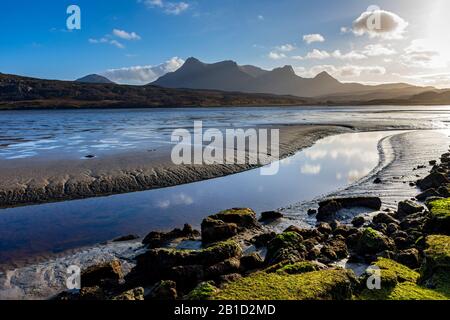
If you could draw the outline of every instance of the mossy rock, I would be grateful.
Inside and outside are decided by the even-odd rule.
[[[430,228],[432,232],[441,233],[448,235],[450,235],[450,198],[445,199],[441,199],[432,201],[426,204],[429,208],[431,213],[432,219],[430,223]]]
[[[450,236],[436,235],[432,235],[426,238],[426,244],[427,248],[424,252],[425,256],[425,261],[422,267],[422,281],[432,277],[434,273],[435,274],[439,272],[450,272]]]
[[[144,288],[140,287],[125,292],[113,298],[113,300],[132,301],[139,301],[144,300]]]
[[[212,284],[214,283],[212,282],[204,282],[202,283],[201,283],[194,289],[185,297],[185,300],[208,300],[215,294],[220,290]]]
[[[298,262],[293,264],[289,264],[280,268],[275,272],[282,274],[299,274],[311,272],[315,271],[319,271],[321,268],[317,263],[306,261],[301,261],[303,262]]]
[[[269,242],[267,249],[266,261],[269,265],[271,264],[275,264],[282,261],[288,260],[294,262],[302,259],[306,251],[306,247],[302,244],[303,240],[302,236],[295,232],[285,232],[276,236],[273,240]]]
[[[381,252],[385,250],[391,250],[394,246],[393,241],[381,233],[371,228],[366,228],[363,233],[358,243],[357,247],[358,253],[363,254],[375,254]]]
[[[237,225],[240,230],[257,227],[259,224],[256,218],[256,213],[252,209],[248,208],[234,208],[232,209],[225,210],[211,216],[209,218],[222,221],[226,223],[233,223]]]
[[[352,290],[355,280],[353,272],[346,270],[323,270],[293,275],[277,273],[269,273],[260,272],[245,278],[240,279],[227,285],[224,289],[214,295],[214,299],[221,300],[346,300],[352,297]]]
[[[381,290],[373,290],[365,289],[355,298],[365,300],[444,300],[449,298],[450,296],[444,292],[443,286],[440,290],[432,288],[417,283],[420,277],[419,273],[409,268],[390,259],[381,258],[373,265],[380,269],[381,273]],[[365,285],[365,281],[363,279],[360,284]]]

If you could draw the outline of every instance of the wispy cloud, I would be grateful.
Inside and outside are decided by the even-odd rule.
[[[269,53],[268,57],[273,60],[278,60],[288,57],[283,53],[281,53],[273,51]]]
[[[125,47],[122,43],[117,40],[113,39],[111,39],[107,36],[97,39],[95,38],[92,38],[88,39],[88,42],[92,44],[109,44],[116,47],[120,49],[124,49]]]
[[[119,38],[126,40],[140,40],[141,38],[137,33],[133,32],[129,32],[122,30],[118,29],[114,29],[113,32],[114,35]]]
[[[149,8],[159,8],[163,10],[166,14],[175,15],[179,15],[189,9],[190,5],[189,3],[183,2],[173,2],[162,0],[138,0],[138,3],[142,3]]]

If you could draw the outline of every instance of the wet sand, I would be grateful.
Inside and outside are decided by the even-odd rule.
[[[174,165],[170,159],[171,147],[166,147],[153,150],[123,153],[90,159],[55,159],[51,160],[35,159],[17,159],[13,161],[0,161],[0,207],[9,207],[59,201],[79,199],[140,191],[173,186],[229,175],[255,168],[255,165]],[[266,127],[280,129],[280,157],[284,158],[300,150],[311,146],[318,140],[328,136],[351,131],[350,127],[329,125],[294,125],[286,126]]]

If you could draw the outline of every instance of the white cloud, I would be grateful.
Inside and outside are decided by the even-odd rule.
[[[316,175],[320,173],[321,171],[321,166],[319,165],[314,165],[306,164],[301,167],[301,172],[302,174],[311,175]]]
[[[115,36],[125,40],[140,40],[141,38],[137,33],[133,32],[128,32],[123,30],[115,29],[114,28],[113,33]]]
[[[308,53],[307,54],[305,58],[306,59],[316,59],[320,60],[330,58],[330,54],[327,51],[315,49],[314,50]]]
[[[402,62],[405,66],[421,68],[440,68],[445,67],[447,63],[438,50],[434,48],[433,43],[425,39],[417,39],[412,41],[410,45],[404,49],[404,54],[402,54],[401,59]]]
[[[376,44],[371,44],[364,47],[363,54],[364,54],[371,57],[384,56],[389,56],[397,54],[396,50],[392,48],[388,45]]]
[[[318,34],[308,34],[303,36],[303,40],[308,44],[310,44],[316,42],[324,42],[325,40],[325,39],[322,35]]]
[[[280,53],[272,51],[272,52],[269,53],[268,57],[273,60],[279,60],[287,57],[286,56],[284,53]]]
[[[165,13],[173,15],[179,15],[185,11],[189,9],[190,5],[188,3],[184,2],[170,2],[163,0],[138,0],[138,3],[142,3],[148,7],[149,8],[159,8],[163,9]]]
[[[124,49],[125,47],[123,44],[116,40],[112,40],[107,37],[103,37],[99,39],[92,38],[88,39],[88,42],[92,44],[109,44],[114,46],[120,49]]]
[[[359,60],[366,59],[367,57],[367,56],[357,51],[352,51],[343,54],[340,50],[335,50],[332,54],[333,57],[337,59],[344,60]]]
[[[384,75],[386,72],[386,68],[379,66],[369,66],[347,65],[342,66],[328,65],[316,65],[302,73],[299,74],[306,77],[314,77],[318,74],[324,71],[330,74],[335,77],[344,77],[342,78],[351,77],[359,77],[365,75],[365,76]]]
[[[282,45],[275,48],[278,50],[284,52],[289,52],[294,50],[295,48],[295,46],[291,44],[284,44],[286,45]]]
[[[355,35],[361,36],[366,34],[373,38],[378,37],[384,39],[401,39],[408,25],[406,21],[395,13],[383,10],[378,9],[365,11],[353,22],[353,28],[352,30]]]
[[[112,81],[117,83],[141,85],[150,83],[169,72],[173,72],[175,71],[184,64],[184,60],[177,57],[173,57],[173,58],[169,60],[162,64],[155,66],[147,65],[149,66],[135,66],[116,69],[111,69],[106,71],[101,74]]]

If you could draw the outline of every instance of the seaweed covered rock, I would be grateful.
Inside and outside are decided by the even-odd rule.
[[[82,287],[94,287],[102,284],[102,282],[106,280],[113,281],[118,281],[124,277],[121,264],[117,259],[112,261],[92,266],[82,271],[81,276],[81,283]]]
[[[408,249],[400,251],[395,255],[395,260],[404,265],[410,268],[415,269],[419,268],[420,266],[420,255],[419,251],[415,248],[410,248],[412,249]]]
[[[128,277],[132,281],[138,281],[139,283],[150,284],[160,280],[188,279],[190,275],[198,277],[202,276],[203,270],[232,258],[239,259],[242,254],[242,250],[238,243],[232,240],[228,241],[217,243],[205,249],[193,251],[189,250],[165,249],[151,249],[136,258],[136,265]]]
[[[256,219],[256,214],[252,209],[246,208],[235,208],[233,209],[226,210],[210,216],[203,220],[201,227],[202,240],[204,243],[208,243],[226,240],[236,235],[240,232],[243,232],[250,229],[258,228],[261,226]]]
[[[444,199],[432,201],[427,204],[430,210],[431,214],[431,220],[428,224],[428,229],[435,233],[439,233],[443,234],[450,235],[450,198],[446,198],[448,199]]]
[[[162,300],[166,301],[171,300],[175,300],[178,298],[177,287],[176,282],[169,280],[163,280],[154,285],[150,292],[146,297],[147,299],[154,300]]]
[[[195,239],[199,237],[200,233],[192,228],[192,226],[185,224],[183,229],[175,229],[169,232],[151,232],[143,239],[142,243],[150,248],[159,248],[163,246],[176,239]]]
[[[357,246],[357,250],[359,254],[376,254],[381,252],[385,250],[391,250],[394,248],[394,244],[391,239],[387,237],[381,233],[371,228],[368,228],[363,231],[363,233],[359,241]]]
[[[133,289],[120,294],[120,295],[113,297],[112,300],[132,301],[139,301],[144,300],[144,289],[141,287]]]
[[[215,287],[213,282],[205,282],[201,283],[188,294],[183,298],[186,300],[202,301],[212,299],[210,298],[220,290],[216,287]]]
[[[299,274],[311,272],[326,269],[326,266],[317,262],[311,261],[302,261],[295,263],[286,265],[275,271],[278,273],[295,274]]]
[[[430,235],[426,240],[427,249],[424,251],[425,259],[424,263],[422,267],[422,279],[428,279],[439,273],[450,273],[450,237],[442,235]]]
[[[449,296],[439,291],[418,284],[418,282],[420,275],[419,273],[407,267],[392,260],[381,258],[372,266],[376,267],[363,276],[361,280],[362,291],[357,294],[357,299],[370,300],[444,300],[449,298]],[[373,275],[374,272],[379,272],[381,284],[380,288],[373,288],[369,289],[366,285],[367,276]]]
[[[213,296],[214,299],[221,300],[346,300],[351,299],[354,285],[356,282],[353,272],[346,270],[323,270],[299,274],[271,273],[259,272],[248,277],[242,278],[225,286],[222,290]]]
[[[264,264],[264,260],[261,257],[259,253],[255,252],[254,252],[249,255],[243,256],[240,260],[241,270],[246,271],[253,270],[261,268]]]
[[[303,240],[302,236],[295,232],[285,232],[278,235],[268,244],[267,250],[266,261],[269,265],[275,264],[279,262],[287,260],[292,261],[298,261],[304,259],[307,251],[304,245],[302,244]]]

